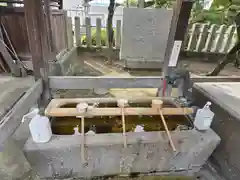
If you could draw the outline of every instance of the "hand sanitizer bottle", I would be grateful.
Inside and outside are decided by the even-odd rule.
[[[210,128],[214,115],[214,114],[210,109],[211,102],[207,102],[203,108],[202,109],[198,109],[196,114],[194,122],[194,126],[199,130],[206,130]]]
[[[24,115],[22,119],[22,123],[24,123],[25,120],[30,120],[29,127],[30,132],[34,142],[39,143],[45,143],[49,141],[51,139],[52,133],[50,122],[49,118],[45,116],[40,116],[39,113],[39,109],[37,108],[32,108],[28,114]]]

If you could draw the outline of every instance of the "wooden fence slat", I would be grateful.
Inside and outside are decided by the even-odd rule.
[[[4,12],[1,16],[1,21],[7,32],[12,44],[14,48],[17,53],[26,54],[28,54],[29,56],[30,53],[27,29],[26,24],[24,13],[14,14],[4,14]],[[17,34],[16,32],[17,29]],[[15,8],[16,10],[16,7]]]
[[[202,32],[204,26],[202,25],[204,24],[199,24],[199,36],[196,40],[195,43],[196,41],[195,51],[199,52],[197,51],[199,51],[199,47],[201,42]],[[196,29],[197,29],[197,28],[196,27]],[[195,31],[196,31],[196,30],[195,29]]]
[[[90,47],[92,45],[91,32],[91,19],[88,17],[85,18],[86,32],[86,42],[88,47]]]
[[[101,25],[102,27],[101,22],[101,18],[97,18],[96,21],[96,46],[99,47],[101,46]]]
[[[80,17],[76,16],[75,17],[75,39],[76,45],[77,47],[81,46],[81,41],[80,26]]]
[[[224,34],[226,30],[226,25],[221,25],[218,31],[216,39],[214,44],[211,50],[211,52],[219,52],[222,42],[223,42]]]
[[[234,30],[233,36],[231,40],[230,46],[228,50],[229,52],[233,47],[234,45],[235,47],[235,43],[236,45],[238,38],[237,29],[235,26],[235,32]]]
[[[190,32],[192,28],[192,24],[189,24],[187,28],[186,33],[184,38],[184,42],[182,44],[181,51],[185,51],[186,50],[188,46],[188,42],[190,38]]]
[[[116,45],[116,49],[120,49],[121,37],[121,20],[117,20],[116,27],[116,40],[115,38]]]
[[[206,24],[202,24],[200,29],[200,33],[199,37],[197,41],[196,50],[197,52],[201,52],[205,44],[207,36],[208,30],[208,25]]]
[[[1,17],[1,21],[6,29],[11,40],[11,42],[16,52],[17,52],[20,57],[25,57],[30,60],[31,58],[30,53],[29,42],[29,38],[25,19],[24,12],[24,8],[21,9],[23,10],[14,13],[13,11],[13,14],[3,14]],[[62,51],[63,49],[67,48],[67,33],[66,29],[67,15],[65,19],[65,15],[68,13],[67,12],[63,10],[50,10],[50,15],[51,13],[50,19],[51,27],[48,31],[51,29],[53,31],[52,34],[53,35],[52,40],[52,52],[58,53]],[[18,33],[15,33],[17,29]],[[53,53],[50,55],[52,56],[54,54]],[[55,57],[49,59],[51,59],[51,60]]]
[[[2,53],[2,56],[5,61],[10,69],[12,74],[18,77],[22,76],[21,75],[21,72],[20,67],[16,64],[18,63],[15,63],[11,55],[8,51],[5,45],[6,45],[4,41],[3,35],[1,29],[1,25],[0,28],[0,56]]]
[[[186,50],[189,51],[191,47],[192,40],[193,36],[193,32],[195,31],[195,27],[196,27],[194,23],[191,28],[189,30],[189,36]]]
[[[73,46],[73,41],[72,26],[72,18],[71,17],[67,17],[67,31],[68,43],[68,47],[70,50]]]
[[[64,25],[66,30],[65,33],[65,42],[67,46],[67,48],[69,48],[68,45],[69,45],[68,42],[68,22],[67,18],[68,20],[67,11],[64,11]]]
[[[53,57],[49,57],[53,60],[57,53],[56,47],[56,43],[55,45],[56,40],[54,39],[55,37],[53,34],[53,28],[51,23],[52,11],[50,9],[50,0],[45,0],[44,3],[45,19],[46,23],[48,24],[47,27],[48,40],[48,44],[51,52],[51,55],[49,55]]]
[[[227,53],[227,51],[231,42],[231,40],[233,36],[235,30],[233,25],[231,26],[229,26],[226,31],[225,31],[223,40],[221,46],[220,50],[218,51],[221,53]]]
[[[214,39],[216,30],[217,29],[217,25],[216,24],[212,24],[214,25],[211,25],[208,35],[205,46],[202,51],[205,52],[210,52]]]
[[[227,31],[228,35],[224,48],[223,46],[223,53],[227,53],[231,45],[232,39],[234,38],[234,34],[236,31],[236,26],[232,25],[231,27],[230,25]]]
[[[190,29],[191,32],[187,48],[187,51],[192,51],[196,48],[194,48],[196,44],[196,38],[198,29],[197,31],[198,27],[199,29],[199,24],[197,23],[195,24],[193,24],[191,31]]]
[[[229,51],[234,47],[236,43],[238,38],[237,31],[235,31],[233,36],[231,42],[230,46],[228,50]]]
[[[74,34],[73,28],[72,19],[73,18],[69,18],[69,21],[71,19],[70,24],[70,28],[69,26],[70,32],[69,30],[70,34],[70,36],[71,40],[70,38],[71,43],[71,47],[73,47],[74,41],[73,32]]]
[[[54,11],[52,12],[51,21],[51,26],[53,33],[53,39],[56,50],[56,53],[60,53],[62,50],[67,48],[67,30],[66,25],[65,18],[68,19],[65,16],[64,11],[61,10],[58,14],[57,12],[59,11]]]

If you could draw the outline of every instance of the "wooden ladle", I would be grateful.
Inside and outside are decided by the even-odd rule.
[[[158,111],[160,116],[166,132],[169,139],[170,144],[174,152],[176,152],[176,148],[171,137],[171,135],[168,129],[165,119],[163,115],[162,109],[163,105],[163,101],[161,100],[154,99],[156,100],[152,100],[152,108]]]

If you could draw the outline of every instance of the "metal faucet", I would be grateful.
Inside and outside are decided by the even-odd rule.
[[[169,96],[170,96],[172,91],[172,87],[177,88],[178,90],[178,98],[184,98],[188,100],[191,100],[192,98],[190,90],[192,88],[192,84],[190,78],[190,73],[186,68],[186,66],[182,67],[184,68],[179,68],[172,70],[172,72],[167,76],[165,78],[167,86],[166,87],[166,95]],[[158,97],[163,89],[163,87],[158,90]]]

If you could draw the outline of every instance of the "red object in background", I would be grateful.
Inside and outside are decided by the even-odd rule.
[[[162,93],[162,97],[166,96],[165,95],[167,84],[167,83],[166,79],[163,79],[163,84]]]

